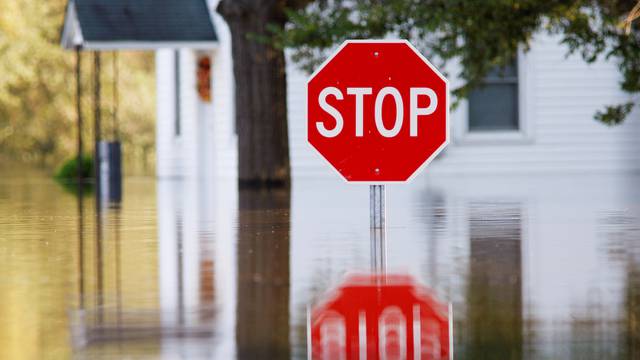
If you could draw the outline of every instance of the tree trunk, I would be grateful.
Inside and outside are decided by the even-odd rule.
[[[222,0],[218,7],[218,11],[228,23],[231,34],[235,82],[235,102],[236,130],[238,137],[238,177],[240,187],[288,187],[290,183],[290,171],[288,139],[286,93],[285,52],[255,38],[263,35],[268,36],[267,25],[284,27],[286,16],[284,12],[284,1],[272,0]]]

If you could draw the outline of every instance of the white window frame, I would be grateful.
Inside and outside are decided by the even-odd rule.
[[[454,142],[463,145],[490,145],[513,144],[529,144],[534,141],[533,126],[534,125],[530,118],[532,114],[532,83],[529,78],[532,72],[526,70],[533,61],[530,54],[525,54],[524,49],[519,49],[517,54],[518,98],[518,130],[486,131],[469,131],[469,104],[467,99],[461,99],[454,120]]]

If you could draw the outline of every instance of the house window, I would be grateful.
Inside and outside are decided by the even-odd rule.
[[[520,131],[520,126],[518,97],[518,65],[516,59],[507,66],[494,69],[483,79],[480,85],[469,94],[468,102],[469,107],[468,132]]]

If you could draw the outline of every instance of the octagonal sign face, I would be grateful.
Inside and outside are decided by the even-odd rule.
[[[343,284],[329,293],[324,300],[312,308],[308,318],[308,359],[405,359],[440,360],[453,358],[453,321],[451,307],[437,300],[432,291],[428,288],[419,284],[410,276],[397,274],[371,275],[363,274],[354,274],[349,276]]]
[[[443,75],[406,40],[348,40],[310,77],[307,86],[307,137],[310,144],[349,182],[382,183],[407,181],[434,158],[449,142],[449,85]]]

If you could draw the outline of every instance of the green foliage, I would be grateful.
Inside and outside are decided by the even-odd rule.
[[[59,167],[54,176],[54,178],[60,181],[74,181],[78,179],[88,179],[94,177],[94,168],[93,157],[86,155],[80,157],[80,162],[78,162],[78,158],[74,157],[67,160]]]
[[[59,167],[54,175],[54,178],[59,185],[66,191],[75,195],[88,195],[92,193],[94,189],[94,185],[93,181],[94,175],[94,168],[93,157],[86,155],[82,155],[79,164],[77,157],[75,157],[68,159]],[[80,178],[77,176],[79,171]]]
[[[61,49],[59,41],[67,0],[32,1],[28,0],[0,1],[0,152],[15,160],[53,166],[76,152],[75,53]],[[129,163],[145,161],[142,157],[152,153],[154,141],[155,89],[153,53],[130,52],[119,55],[119,121],[123,144],[128,148]],[[91,149],[92,129],[93,118],[92,114],[93,68],[92,54],[82,53],[82,73],[84,129],[85,149]],[[103,134],[111,135],[111,111],[113,103],[113,77],[112,54],[103,54],[102,59],[102,84]]]
[[[347,39],[394,37],[409,39],[438,66],[448,61],[458,61],[462,70],[458,75],[465,83],[453,92],[458,97],[465,97],[493,67],[507,64],[521,47],[527,50],[533,36],[540,32],[560,35],[570,54],[579,53],[587,62],[593,62],[601,56],[616,59],[623,77],[621,84],[623,90],[631,93],[640,92],[640,32],[634,23],[630,34],[626,35],[620,24],[637,0],[485,0],[481,1],[455,0],[317,0],[304,8],[289,11],[289,23],[284,31],[273,27],[273,41],[277,46],[294,48],[292,59],[308,72],[318,66],[334,46]],[[624,105],[610,107],[596,115],[596,119],[611,124],[620,123],[632,108]]]
[[[612,106],[607,106],[604,111],[598,111],[595,116],[596,120],[610,126],[617,125],[623,122],[628,115],[634,107],[633,101],[628,103]]]

